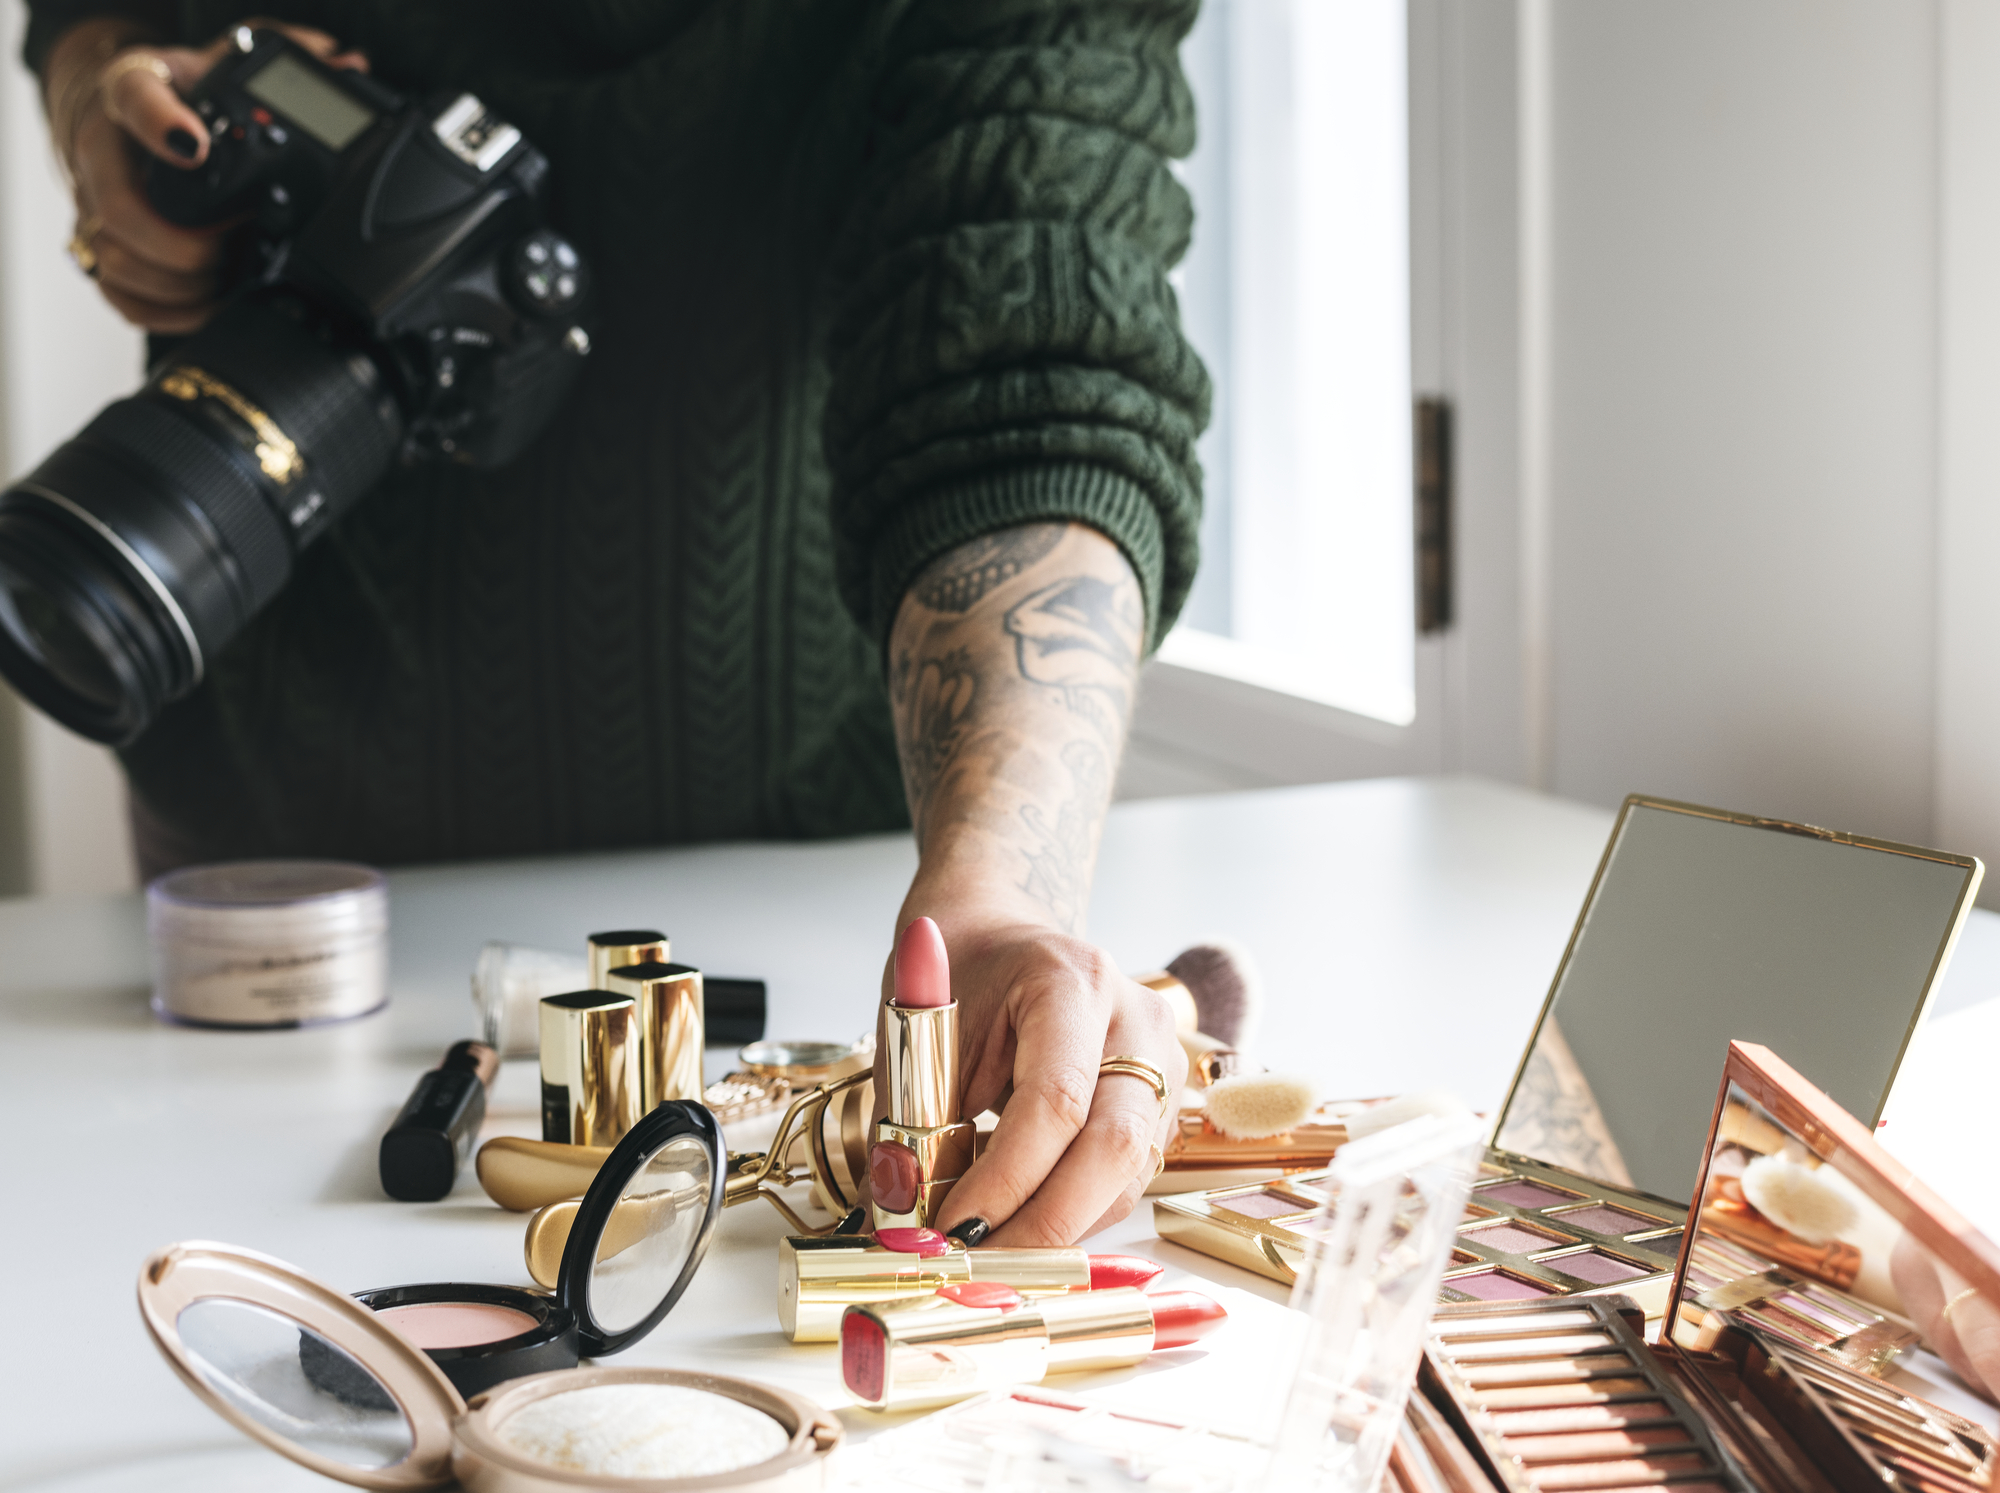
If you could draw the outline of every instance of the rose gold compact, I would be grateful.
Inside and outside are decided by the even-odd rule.
[[[138,1287],[142,1315],[161,1350],[212,1407],[276,1446],[286,1425],[328,1422],[332,1446],[351,1433],[374,1446],[401,1414],[413,1427],[434,1377],[449,1388],[454,1402],[521,1376],[575,1368],[579,1357],[616,1355],[651,1333],[678,1300],[701,1262],[722,1204],[725,1177],[718,1128],[702,1106],[674,1101],[646,1116],[611,1153],[580,1204],[551,1294],[509,1286],[442,1283],[388,1288],[348,1297],[266,1256],[224,1245],[193,1243],[171,1246],[149,1260]],[[284,1416],[269,1418],[275,1386],[282,1386]]]
[[[1497,1121],[1441,1290],[1442,1303],[1538,1301],[1613,1291],[1636,1299],[1651,1321],[1663,1316],[1723,1056],[1735,1037],[1772,1044],[1864,1124],[1880,1118],[1906,1046],[1944,969],[1984,873],[1978,859],[1634,795],[1624,804]],[[1161,1236],[1289,1283],[1324,1219],[1323,1168],[1295,1164],[1283,1178],[1154,1199]]]

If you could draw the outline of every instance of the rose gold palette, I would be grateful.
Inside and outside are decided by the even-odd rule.
[[[1765,1048],[1733,1043],[1660,1343],[1649,1348],[1633,1333],[1641,1315],[1609,1295],[1572,1301],[1446,1306],[1435,1317],[1424,1386],[1497,1485],[1511,1493],[1653,1487],[1830,1493],[1994,1493],[2000,1467],[1991,1426],[2000,1416],[2000,1251],[1877,1146],[1868,1130]],[[1985,1424],[1936,1402],[1950,1392],[1967,1411],[1984,1402]],[[1838,1277],[1838,1286],[1799,1268],[1804,1262]]]
[[[1541,1300],[1613,1291],[1634,1298],[1655,1321],[1663,1314],[1723,1056],[1734,1038],[1776,1042],[1839,1103],[1871,1122],[1881,1115],[1908,1040],[1946,963],[1984,872],[1977,859],[1637,796],[1626,801],[1501,1110],[1444,1285],[1443,1302]],[[1316,1164],[1281,1178],[1154,1198],[1160,1236],[1290,1284],[1318,1229],[1326,1169]],[[1805,1273],[1833,1292],[1839,1282]]]

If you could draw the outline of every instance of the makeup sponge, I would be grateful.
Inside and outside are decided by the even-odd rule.
[[[1427,1115],[1450,1115],[1466,1112],[1467,1106],[1455,1094],[1444,1090],[1426,1090],[1411,1092],[1370,1106],[1347,1116],[1344,1123],[1350,1140],[1356,1140]]]
[[[1233,1139],[1261,1138],[1281,1134],[1308,1120],[1317,1104],[1316,1085],[1300,1075],[1261,1073],[1239,1075],[1221,1079],[1206,1090],[1206,1115],[1217,1131]]]
[[[1241,947],[1225,940],[1211,940],[1186,949],[1165,968],[1188,989],[1195,1005],[1196,1029],[1227,1047],[1241,1049],[1247,1047],[1261,1004],[1260,982],[1253,962]]]
[[[1820,1172],[1781,1154],[1754,1157],[1740,1178],[1744,1195],[1755,1208],[1779,1228],[1810,1244],[1822,1244],[1848,1233],[1858,1223],[1858,1212],[1852,1200],[1830,1183]]]

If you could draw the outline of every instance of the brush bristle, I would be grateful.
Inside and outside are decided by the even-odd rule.
[[[1206,1115],[1217,1131],[1233,1139],[1264,1138],[1286,1132],[1309,1119],[1317,1103],[1316,1085],[1299,1075],[1261,1073],[1240,1075],[1219,1080],[1206,1091]]]
[[[1850,1231],[1858,1220],[1855,1204],[1823,1176],[1820,1169],[1808,1168],[1780,1154],[1753,1158],[1740,1178],[1745,1198],[1775,1225],[1809,1244],[1823,1244]]]
[[[1185,950],[1165,968],[1187,987],[1196,1008],[1198,1031],[1218,1040],[1221,1044],[1241,1050],[1248,1046],[1261,1004],[1261,986],[1254,963],[1243,948],[1226,940],[1211,940]]]

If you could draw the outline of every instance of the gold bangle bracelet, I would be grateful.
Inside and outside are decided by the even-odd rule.
[[[1954,1309],[1967,1298],[1978,1294],[1978,1287],[1968,1286],[1955,1294],[1946,1302],[1939,1315],[1939,1323],[1949,1323]]]

